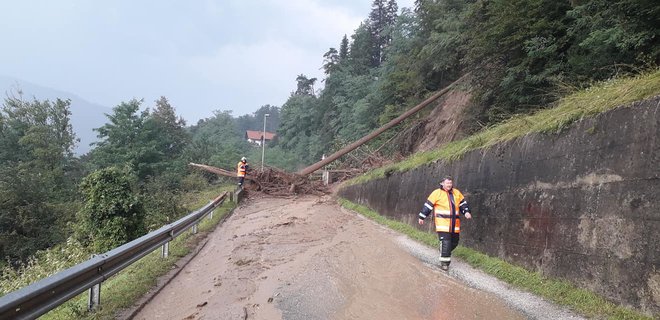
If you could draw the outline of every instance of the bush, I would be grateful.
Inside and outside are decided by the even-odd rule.
[[[180,189],[175,187],[166,179],[160,177],[149,179],[142,187],[140,200],[143,204],[146,211],[145,220],[145,226],[148,231],[157,229],[164,225],[174,221],[186,213],[186,209],[182,205],[182,193]]]
[[[145,232],[144,224],[145,210],[138,196],[134,193],[135,175],[128,170],[111,167],[93,172],[84,179],[81,185],[82,192],[84,199],[84,205],[77,215],[78,223],[76,229],[76,235],[84,244],[88,244],[97,252],[104,252],[136,238]]]

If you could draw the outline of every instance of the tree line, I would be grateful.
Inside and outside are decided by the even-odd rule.
[[[514,115],[552,106],[553,102],[573,88],[584,88],[596,81],[657,67],[660,57],[659,34],[660,6],[656,0],[579,0],[563,1],[541,0],[417,0],[413,8],[404,8],[399,12],[395,0],[374,0],[369,15],[350,37],[344,36],[338,43],[338,48],[330,48],[322,57],[325,76],[322,90],[313,90],[317,79],[298,75],[296,89],[282,106],[279,146],[300,156],[302,162],[309,163],[382,125],[418,103],[425,97],[453,82],[463,74],[470,73],[469,90],[472,96],[468,123],[476,124],[469,131],[492,125]],[[379,144],[393,136],[392,131],[373,143]]]
[[[144,101],[134,99],[115,106],[107,117],[107,123],[96,130],[99,138],[89,153],[80,157],[74,156],[72,150],[77,141],[70,122],[69,100],[42,101],[24,98],[20,93],[6,97],[0,109],[0,257],[11,264],[19,263],[38,250],[48,248],[71,237],[94,252],[102,252],[136,238],[186,214],[182,204],[185,193],[201,189],[217,177],[201,174],[187,167],[188,162],[206,163],[226,168],[231,170],[242,156],[257,157],[261,151],[244,140],[244,133],[246,129],[262,130],[264,113],[269,113],[269,130],[276,131],[279,120],[279,108],[269,105],[263,106],[252,114],[234,117],[227,111],[217,111],[210,117],[188,126],[165,97],[158,99],[153,106],[146,108]]]

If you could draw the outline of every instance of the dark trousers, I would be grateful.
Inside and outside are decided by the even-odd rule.
[[[244,182],[244,178],[246,177],[242,176],[244,177],[238,177],[238,185],[241,186],[242,186]]]
[[[450,263],[451,252],[456,248],[459,242],[459,233],[439,232],[436,234],[438,234],[440,245],[440,261],[446,264]]]

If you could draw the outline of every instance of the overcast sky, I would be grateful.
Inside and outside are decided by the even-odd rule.
[[[370,11],[371,0],[195,0],[187,1],[161,0],[157,1],[23,0],[0,0],[0,74],[76,94],[90,101],[111,107],[131,98],[144,98],[149,106],[160,95],[166,96],[189,123],[212,115],[212,110],[234,110],[235,115],[249,114],[265,103],[280,106],[295,87],[295,77],[301,73],[322,79],[322,56],[329,47],[338,47],[343,34],[350,35]],[[411,7],[415,0],[398,0],[399,7]]]

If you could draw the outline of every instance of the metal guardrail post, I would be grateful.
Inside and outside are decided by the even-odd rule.
[[[162,258],[168,258],[169,256],[169,244],[170,242],[168,241],[163,244],[161,248],[162,250],[161,249],[162,254]]]
[[[162,258],[168,258],[169,256],[169,247],[170,241],[164,242],[161,248]],[[174,239],[174,236],[173,231],[170,230],[169,235],[171,239]]]
[[[193,234],[197,234],[198,232],[198,225],[196,222],[192,227],[192,232]]]
[[[230,202],[234,202],[234,193],[232,192],[229,193],[229,198]]]
[[[100,305],[100,298],[101,282],[100,282],[93,285],[89,288],[88,303],[88,311],[94,311],[98,309]],[[96,257],[97,255],[96,254],[92,254],[90,258],[91,259]],[[97,270],[101,270],[100,266],[99,268],[98,266]]]
[[[101,283],[99,282],[91,287],[89,290],[88,309],[88,311],[93,311],[97,310],[100,306],[101,294]]]

